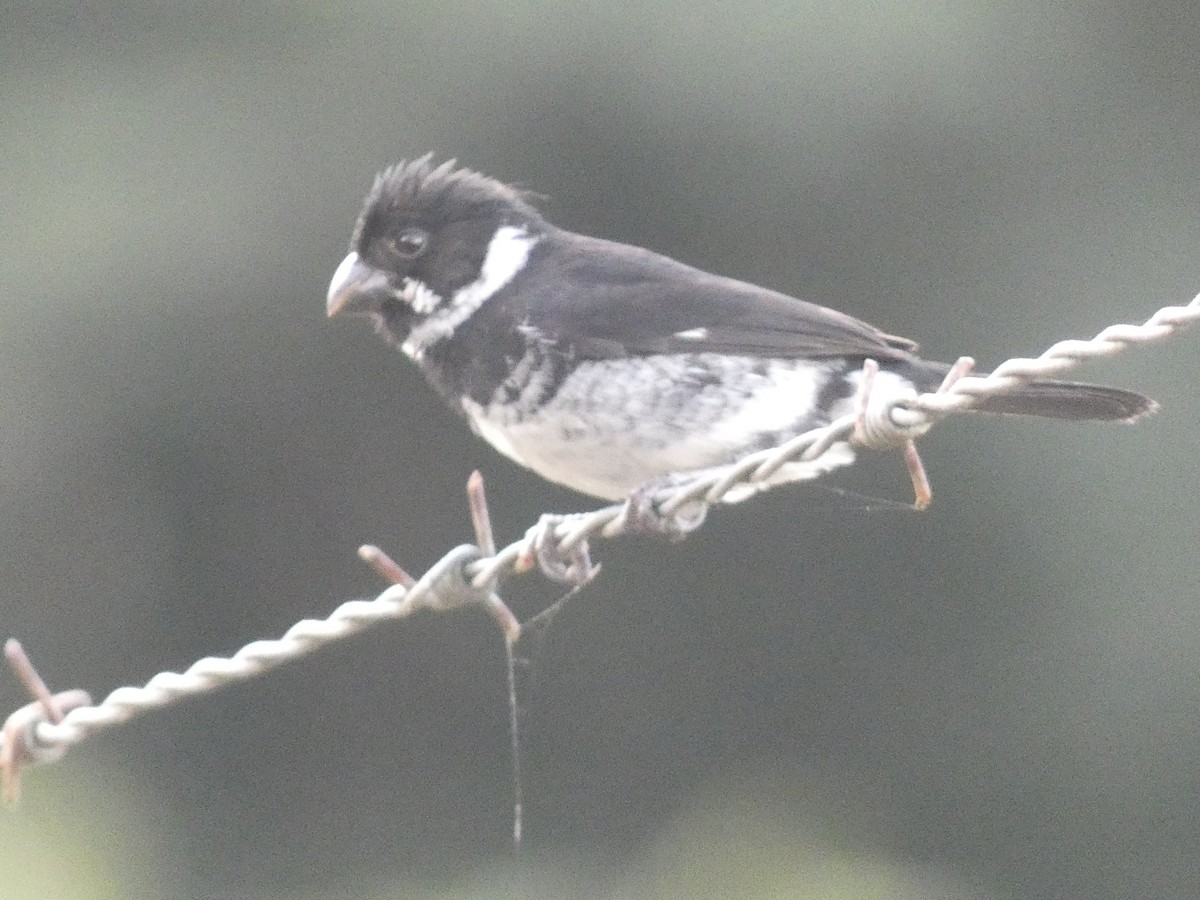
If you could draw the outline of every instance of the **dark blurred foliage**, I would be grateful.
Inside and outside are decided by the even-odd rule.
[[[22,636],[53,685],[108,690],[239,646],[381,587],[353,554],[357,543],[378,541],[415,572],[470,535],[461,485],[475,466],[485,471],[501,538],[514,538],[543,511],[588,509],[593,502],[539,482],[470,437],[401,358],[361,326],[323,319],[323,293],[375,170],[429,150],[546,194],[548,216],[566,227],[632,242],[837,307],[923,342],[929,356],[976,355],[985,365],[1189,299],[1200,289],[1200,8],[1193,2],[538,4],[530,3],[41,3],[0,12],[3,210],[0,225],[0,630]],[[570,895],[1193,898],[1200,879],[1200,631],[1196,447],[1200,440],[1200,331],[1088,369],[1087,375],[1156,395],[1164,412],[1135,428],[976,420],[947,422],[923,443],[937,498],[923,516],[809,486],[723,510],[682,546],[635,540],[599,548],[605,575],[557,617],[540,656],[527,736],[528,860],[507,862],[509,779],[501,641],[481,614],[427,616],[373,632],[258,680],[118,728],[28,779],[25,810],[0,823],[7,896],[207,898]],[[836,483],[870,496],[907,499],[901,462],[871,458]],[[526,615],[554,597],[530,579],[506,591]],[[4,709],[25,701],[3,681]]]

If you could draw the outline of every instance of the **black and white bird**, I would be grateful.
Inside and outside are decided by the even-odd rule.
[[[879,362],[876,384],[897,396],[935,390],[950,367],[917,357],[917,345],[839,312],[741,281],[705,272],[645,249],[572,233],[549,224],[524,193],[489,177],[425,157],[387,169],[377,177],[353,233],[351,251],[336,270],[327,294],[328,315],[362,314],[419,366],[435,389],[494,448],[549,480],[597,497],[616,501],[649,484],[725,464],[830,422],[852,410],[868,357]],[[1132,392],[1087,384],[1043,381],[982,401],[975,410],[1065,419],[1132,421],[1156,408],[1153,401]],[[854,460],[854,447],[842,442],[813,462],[787,463],[771,483],[808,479]]]

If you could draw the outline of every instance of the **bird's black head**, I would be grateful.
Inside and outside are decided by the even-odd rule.
[[[521,269],[532,246],[549,227],[520,191],[471,170],[456,168],[453,160],[434,167],[429,156],[394,166],[378,175],[355,228],[350,252],[333,277],[326,301],[329,316],[345,313],[370,315],[387,338],[401,344],[410,355],[419,356],[425,345],[448,334]]]

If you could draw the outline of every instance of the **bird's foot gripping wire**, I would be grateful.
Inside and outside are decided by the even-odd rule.
[[[666,512],[661,504],[665,489],[676,486],[675,479],[669,478],[658,481],[653,481],[633,491],[624,504],[621,520],[627,532],[663,537],[672,542],[681,541],[704,522],[709,508],[707,503],[697,500],[686,502]]]
[[[526,545],[516,564],[517,571],[527,571],[536,564],[546,577],[552,580],[573,585],[582,585],[594,579],[599,571],[599,566],[592,563],[585,530],[571,528],[578,517],[547,514],[540,517],[537,523],[526,533]]]

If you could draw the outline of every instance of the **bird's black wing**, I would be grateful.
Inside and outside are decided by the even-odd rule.
[[[918,346],[912,341],[887,334],[840,312],[736,280],[707,273],[643,249],[560,231],[545,240],[540,265],[527,268],[523,295],[529,300],[528,316],[541,332],[579,358],[608,358],[669,353],[715,352],[780,358],[847,356],[873,357],[879,360],[910,359]]]

